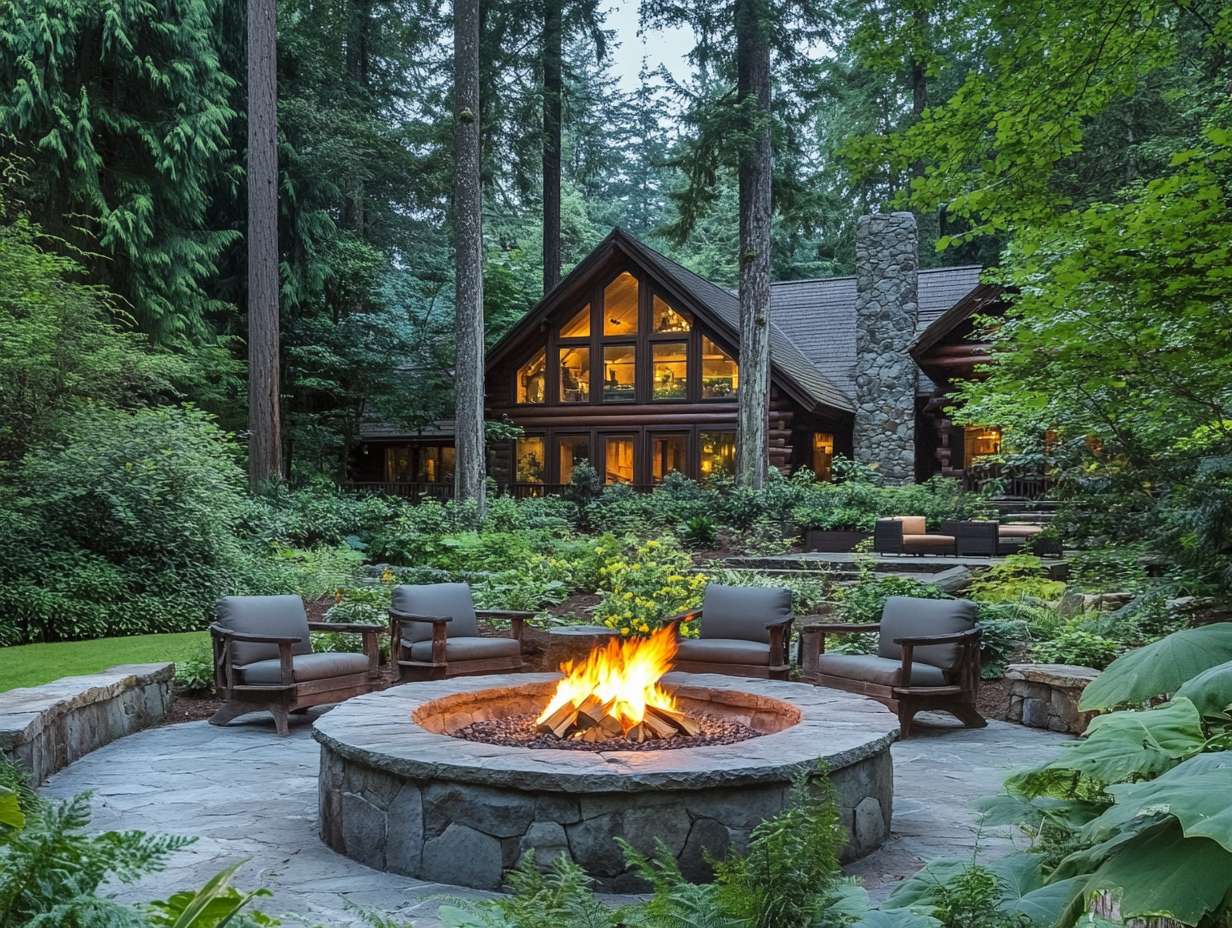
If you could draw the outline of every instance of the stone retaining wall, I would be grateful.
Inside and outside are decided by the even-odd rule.
[[[164,718],[168,710],[174,663],[156,663],[116,666],[97,674],[63,678],[41,686],[15,689],[0,694],[0,753],[12,755],[32,776],[36,784],[95,749],[147,727]]]
[[[1084,688],[1101,673],[1093,668],[1070,665],[1048,664],[1012,664],[1006,669],[1005,679],[1010,682],[1010,703],[1008,720],[1032,727],[1076,734],[1082,734],[1096,712],[1079,712],[1078,707]]]

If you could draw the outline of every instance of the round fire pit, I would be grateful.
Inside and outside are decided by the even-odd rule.
[[[784,808],[793,776],[826,761],[850,838],[840,857],[851,860],[878,847],[889,832],[893,786],[889,747],[898,735],[897,718],[870,699],[812,685],[671,672],[660,681],[684,711],[726,719],[763,733],[742,742],[662,750],[584,751],[525,748],[465,740],[452,734],[480,722],[543,711],[562,676],[558,674],[515,674],[412,683],[348,700],[316,721],[313,735],[322,746],[319,786],[321,836],[330,847],[369,866],[430,881],[488,889],[499,888],[502,873],[532,847],[542,865],[564,852],[596,879],[601,891],[644,891],[642,879],[626,871],[615,837],[622,837],[642,853],[653,853],[655,838],[663,839],[690,880],[711,879],[702,849],[721,857],[733,846],[743,851],[752,829]]]

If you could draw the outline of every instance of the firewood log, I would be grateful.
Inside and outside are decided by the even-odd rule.
[[[647,714],[651,713],[676,727],[681,733],[694,738],[701,733],[701,727],[694,719],[682,713],[657,707],[647,707]]]

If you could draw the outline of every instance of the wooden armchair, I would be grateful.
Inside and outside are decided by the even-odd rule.
[[[398,668],[397,683],[499,672],[520,672],[523,667],[521,652],[524,622],[535,613],[498,610],[475,610],[469,586],[463,583],[395,586],[392,592],[391,623],[392,658]],[[478,618],[482,617],[511,620],[511,638],[492,638],[479,636]]]
[[[699,621],[700,638],[696,639],[679,638],[674,669],[693,673],[711,673],[779,679],[786,679],[790,668],[787,653],[794,617],[791,611],[791,593],[789,589],[727,586],[711,584],[706,587],[702,608],[681,613],[668,619],[666,624],[678,630],[684,621]]]
[[[218,621],[211,625],[215,687],[224,704],[209,721],[220,726],[243,714],[266,710],[272,712],[279,735],[289,734],[288,715],[316,705],[335,703],[379,688],[378,637],[385,629],[379,626],[309,622],[300,596],[233,596],[221,598],[216,605]],[[365,654],[313,652],[310,637],[311,631],[360,633],[363,637]]]
[[[967,727],[983,727],[987,724],[976,708],[980,674],[980,649],[981,627],[975,623],[975,603],[963,600],[927,600],[893,596],[886,601],[880,624],[816,624],[801,629],[801,681],[870,696],[898,714],[902,739],[909,736],[913,717],[918,711],[935,710],[951,713]],[[842,655],[825,653],[825,635],[856,632],[879,632],[878,652],[873,655]]]

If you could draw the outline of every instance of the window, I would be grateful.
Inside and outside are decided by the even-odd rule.
[[[633,458],[634,454],[634,438],[630,436],[609,436],[605,438],[604,479],[605,484],[632,483],[634,478]]]
[[[991,427],[966,427],[964,431],[964,468],[970,467],[979,457],[998,454],[1000,450],[1001,433],[999,428]]]
[[[703,431],[698,434],[701,451],[700,460],[700,470],[702,479],[720,474],[730,474],[734,472],[735,460],[735,443],[736,433],[732,431]]]
[[[519,483],[544,483],[545,462],[544,438],[540,437],[526,437],[515,440],[515,480]]]
[[[653,332],[658,333],[664,333],[685,332],[689,331],[689,324],[687,320],[673,309],[664,301],[656,295],[653,299],[652,317],[653,321]]]
[[[412,449],[406,446],[392,446],[385,449],[385,478],[386,482],[401,483],[412,482]]]
[[[562,338],[586,338],[590,337],[591,308],[588,303],[584,308],[565,324],[561,328],[559,335]]]
[[[559,479],[561,483],[570,483],[574,468],[579,464],[589,462],[589,436],[566,436],[558,439],[559,459],[560,466]]]
[[[670,434],[668,435],[653,435],[651,442],[651,475],[653,484],[661,482],[666,475],[674,471],[684,473],[686,469],[687,453],[687,434]]]
[[[559,401],[563,403],[584,403],[589,401],[590,365],[590,349],[586,347],[561,347],[559,351],[559,373],[560,383]]]
[[[652,345],[653,357],[653,399],[685,399],[687,395],[686,391],[687,379],[687,342],[657,342]]]
[[[624,272],[605,288],[603,302],[603,335],[608,336],[623,336],[636,335],[638,331],[638,281],[631,273]]]
[[[834,450],[834,439],[832,434],[824,433],[814,433],[812,439],[812,459],[811,468],[817,480],[824,482],[830,482]]]
[[[545,402],[546,386],[546,349],[540,349],[527,363],[520,367],[517,374],[516,395],[516,402],[522,404],[540,404]]]
[[[635,397],[635,345],[623,345],[621,346],[607,346],[603,347],[604,361],[604,378],[603,397],[604,401],[633,401]]]
[[[719,398],[735,396],[738,386],[738,366],[735,361],[707,337],[702,337],[702,398]]]

